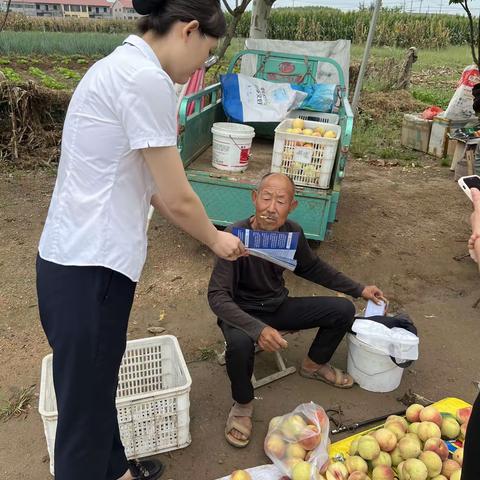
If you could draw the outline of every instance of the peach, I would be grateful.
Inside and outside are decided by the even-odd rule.
[[[418,434],[418,428],[420,424],[420,422],[415,422],[411,424],[410,423],[408,430],[411,433]]]
[[[459,470],[461,468],[459,464],[455,461],[450,459],[446,459],[443,463],[441,474],[450,479],[450,478],[452,474],[455,470]]]
[[[460,424],[452,417],[446,417],[443,421],[441,428],[442,437],[449,439],[453,439],[457,438],[460,433]]]
[[[392,466],[396,467],[404,460],[400,453],[398,446],[390,453],[390,454],[392,462]]]
[[[397,444],[397,437],[392,431],[385,428],[381,428],[375,432],[375,437],[382,451],[387,452],[393,451]]]
[[[437,476],[441,473],[442,469],[442,461],[440,457],[434,452],[430,451],[425,451],[420,454],[419,458],[426,466],[428,471],[429,477],[433,477]]]
[[[431,480],[449,480],[445,477],[446,476],[440,475],[437,476],[432,478]]]
[[[400,440],[398,445],[400,454],[405,460],[411,458],[416,458],[420,455],[421,451],[421,447],[420,442],[412,438],[405,437]]]
[[[306,454],[306,450],[298,443],[292,443],[287,446],[286,451],[286,457],[293,458],[299,458],[303,460],[305,459]]]
[[[397,438],[397,440],[399,440],[405,436],[406,430],[406,429],[402,423],[397,421],[392,421],[385,424],[385,428],[393,432]]]
[[[403,469],[403,467],[405,463],[405,461],[403,461],[397,466],[397,470],[398,474],[400,480],[404,480]]]
[[[376,439],[370,436],[364,436],[359,439],[358,446],[358,452],[361,457],[366,460],[372,460],[378,456],[380,452],[380,447]]]
[[[299,437],[299,444],[306,450],[313,450],[319,445],[321,440],[321,436],[317,426],[313,425],[307,425],[302,432]]]
[[[353,471],[349,476],[347,480],[370,480],[366,473],[358,471]]]
[[[345,464],[347,468],[347,469],[350,474],[356,471],[361,472],[367,473],[368,471],[368,466],[365,460],[359,456],[350,456],[346,459]]]
[[[384,465],[375,466],[372,472],[372,480],[394,480],[395,476],[393,470],[388,466]]]
[[[409,422],[413,423],[415,422],[419,422],[419,417],[420,411],[424,409],[424,406],[419,404],[412,404],[407,408],[406,413],[406,418]]]
[[[283,460],[283,464],[287,467],[288,471],[290,471],[291,472],[295,466],[296,465],[301,462],[304,461],[302,458],[295,457],[291,457]]]
[[[325,428],[329,425],[329,420],[328,416],[323,409],[317,409],[315,413],[315,418],[319,425],[320,425],[320,429]]]
[[[431,438],[441,438],[441,432],[440,428],[436,423],[427,421],[422,421],[418,428],[418,436],[421,441],[425,442]]]
[[[374,459],[371,462],[372,467],[383,465],[390,467],[392,466],[392,461],[391,457],[387,452],[383,452],[381,451],[379,455]]]
[[[430,438],[425,442],[424,447],[424,451],[432,451],[436,453],[441,459],[443,462],[447,459],[449,455],[449,451],[447,446],[445,442],[439,438]]]
[[[357,454],[358,452],[358,443],[359,439],[355,439],[351,442],[349,450],[349,454],[352,455],[352,456]]]
[[[344,463],[340,462],[335,462],[330,464],[326,472],[326,480],[346,480],[349,475],[347,468]]]
[[[419,414],[419,418],[420,422],[432,422],[436,424],[440,427],[441,427],[442,423],[442,417],[439,411],[433,406],[428,406],[421,410]]]
[[[292,470],[291,475],[292,480],[310,480],[312,473],[314,469],[310,463],[304,461],[300,461],[294,466]]]
[[[252,478],[249,473],[243,470],[237,470],[233,472],[232,473],[230,477],[231,480],[252,480]]]
[[[405,432],[408,428],[408,423],[406,419],[404,417],[396,415],[391,415],[386,419],[385,424],[392,422],[398,422],[400,423],[404,426]]]
[[[452,457],[452,459],[458,463],[461,467],[463,464],[463,459],[464,449],[462,448],[457,448],[453,454]]]
[[[419,460],[414,458],[410,458],[405,461],[402,468],[403,480],[426,480],[428,477],[428,471],[426,466],[423,462]]]
[[[277,416],[272,418],[269,423],[269,430],[270,432],[278,428],[282,421],[282,417],[281,416]]]
[[[458,469],[453,472],[450,477],[450,480],[460,480],[461,478],[461,469]]]
[[[461,425],[467,422],[468,422],[469,419],[472,411],[472,407],[463,407],[465,408],[458,409],[456,413],[456,418],[457,420]]]
[[[295,440],[304,430],[307,425],[303,418],[299,415],[293,415],[288,418],[284,420],[281,426],[281,431],[287,438]]]
[[[275,457],[281,459],[285,455],[286,449],[286,445],[283,439],[280,435],[274,433],[268,436],[265,441],[265,450],[267,454]]]

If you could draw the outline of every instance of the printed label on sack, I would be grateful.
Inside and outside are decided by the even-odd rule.
[[[313,153],[313,149],[312,148],[302,147],[295,147],[294,150],[293,160],[294,162],[298,162],[306,164],[308,164],[312,162]]]

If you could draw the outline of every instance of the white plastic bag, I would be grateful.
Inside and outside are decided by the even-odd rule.
[[[398,362],[402,362],[406,360],[418,360],[418,349],[419,339],[417,335],[402,328],[389,328],[381,323],[375,321],[364,319],[356,319],[352,326],[352,331],[356,333],[357,339],[387,355],[394,357]]]
[[[265,452],[279,470],[291,478],[295,469],[302,469],[303,477],[312,480],[318,480],[320,472],[324,471],[328,463],[329,419],[323,408],[312,402],[300,405],[291,413],[273,418],[270,422],[269,429],[264,444]]]
[[[240,74],[227,74],[221,76],[222,92],[222,102],[226,115],[231,119],[237,122],[279,122],[286,118],[289,111],[298,108],[306,97],[307,93],[294,90],[289,83],[274,83]]]
[[[475,115],[473,108],[473,100],[472,89],[474,85],[480,82],[480,73],[476,65],[471,65],[466,67],[463,72],[457,88],[445,112],[445,117],[454,120],[458,120],[469,119]]]

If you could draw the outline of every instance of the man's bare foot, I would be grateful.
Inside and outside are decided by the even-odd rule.
[[[243,426],[247,429],[251,431],[252,427],[252,421],[250,417],[242,416],[235,416],[234,419]],[[247,440],[250,438],[238,431],[234,428],[232,428],[231,432],[230,430],[230,435],[240,440]]]
[[[305,357],[302,363],[302,369],[309,373],[319,372],[318,373],[327,380],[332,383],[337,381],[336,374],[332,366],[328,363],[322,364],[318,364],[312,361],[309,357]],[[345,385],[349,384],[351,380],[348,375],[344,375],[342,379],[343,384]]]

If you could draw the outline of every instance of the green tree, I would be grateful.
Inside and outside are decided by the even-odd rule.
[[[455,4],[459,5],[463,8],[467,15],[469,21],[470,33],[470,44],[472,56],[474,62],[480,69],[479,57],[480,59],[480,17],[475,21],[469,6],[469,0],[449,0],[449,4]]]

